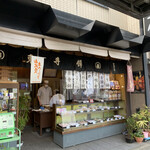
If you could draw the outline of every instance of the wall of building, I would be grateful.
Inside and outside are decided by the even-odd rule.
[[[131,111],[131,113],[135,113],[136,112],[136,108],[141,108],[145,106],[145,93],[131,93],[130,96]],[[142,56],[138,59],[131,59],[131,63],[132,65],[133,71],[139,71],[143,70],[143,67]]]
[[[120,27],[120,28],[136,34],[140,34],[140,27],[139,20],[129,16],[120,12],[110,8],[108,9],[102,7],[88,2],[85,0],[34,0],[36,1],[44,3],[49,5],[53,8],[66,12],[76,15],[93,20],[97,20],[106,23],[116,26]]]

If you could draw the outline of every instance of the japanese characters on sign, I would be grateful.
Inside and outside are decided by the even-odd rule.
[[[97,69],[101,69],[101,63],[100,62],[96,62],[95,65],[96,70]]]
[[[44,64],[45,68],[50,69],[71,70],[86,71],[90,71],[102,73],[109,73],[111,70],[113,74],[126,73],[126,61],[116,60],[108,60],[110,61],[100,58],[91,57],[83,56],[78,56],[70,54],[62,53],[63,52],[46,51],[42,51],[41,49],[40,54],[41,56],[46,58],[44,62],[46,62]],[[5,46],[5,48],[3,51],[3,46],[0,45],[0,65],[3,66],[1,65],[16,67],[29,67],[29,64],[23,62],[23,60],[26,60],[27,56],[30,54],[34,56],[37,54],[37,50],[31,50],[33,51],[20,47],[22,48],[17,49],[12,47],[10,48],[9,46]]]
[[[0,50],[0,60],[3,60],[5,58],[5,54],[3,50]]]
[[[82,60],[77,60],[76,65],[78,66],[76,67],[82,68]]]
[[[31,64],[30,79],[30,83],[41,83],[42,81],[43,70],[44,64],[44,58],[43,57],[31,56]]]
[[[58,67],[60,64],[60,58],[58,57],[56,57],[54,61],[54,62]]]

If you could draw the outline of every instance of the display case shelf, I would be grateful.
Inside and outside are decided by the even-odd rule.
[[[119,108],[115,109],[111,109],[101,110],[91,111],[87,112],[89,111],[79,112],[74,113],[75,115],[82,114],[89,114],[93,113],[102,112],[113,111],[117,111],[122,109],[124,108]],[[58,116],[63,116],[60,114],[55,114]]]
[[[101,103],[109,102],[113,102],[124,101],[120,99],[114,100],[106,100],[94,99],[94,101]]]
[[[59,130],[60,133],[62,129],[62,134],[66,134],[72,132],[77,132],[83,130],[98,128],[105,126],[106,126],[119,123],[124,123],[126,116],[126,114],[124,100],[107,100],[112,103],[99,102],[83,104],[70,104],[62,106],[54,105],[55,115],[56,120],[55,121],[55,130]],[[85,125],[81,123],[82,121],[86,122],[87,125]],[[77,125],[73,125],[77,127],[72,127],[72,123],[78,124]],[[89,124],[89,120],[94,122],[93,124]],[[115,116],[120,116],[117,118],[115,118]],[[104,109],[105,107],[105,110],[102,110],[102,108]],[[67,128],[69,129],[65,129],[65,126]],[[92,110],[96,109],[95,110],[95,111]],[[98,122],[96,121],[99,120]]]

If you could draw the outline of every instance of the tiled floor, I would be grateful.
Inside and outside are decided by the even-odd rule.
[[[82,144],[67,148],[64,149],[67,150],[149,150],[150,148],[150,141],[148,142],[144,142],[140,144],[136,143],[130,144],[126,143],[123,135],[117,135],[94,141]],[[62,148],[55,144],[52,139],[52,135],[47,133],[43,134],[43,136],[39,136],[39,134],[35,132],[32,132],[32,128],[28,127],[27,127],[24,132],[22,138],[22,139],[24,143],[22,149],[23,150],[62,150]]]

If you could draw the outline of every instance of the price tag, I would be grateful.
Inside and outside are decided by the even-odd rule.
[[[79,127],[79,124],[77,124],[76,127]]]
[[[69,129],[70,127],[71,126],[67,126],[66,129]]]
[[[87,126],[89,124],[86,123],[83,125]]]

